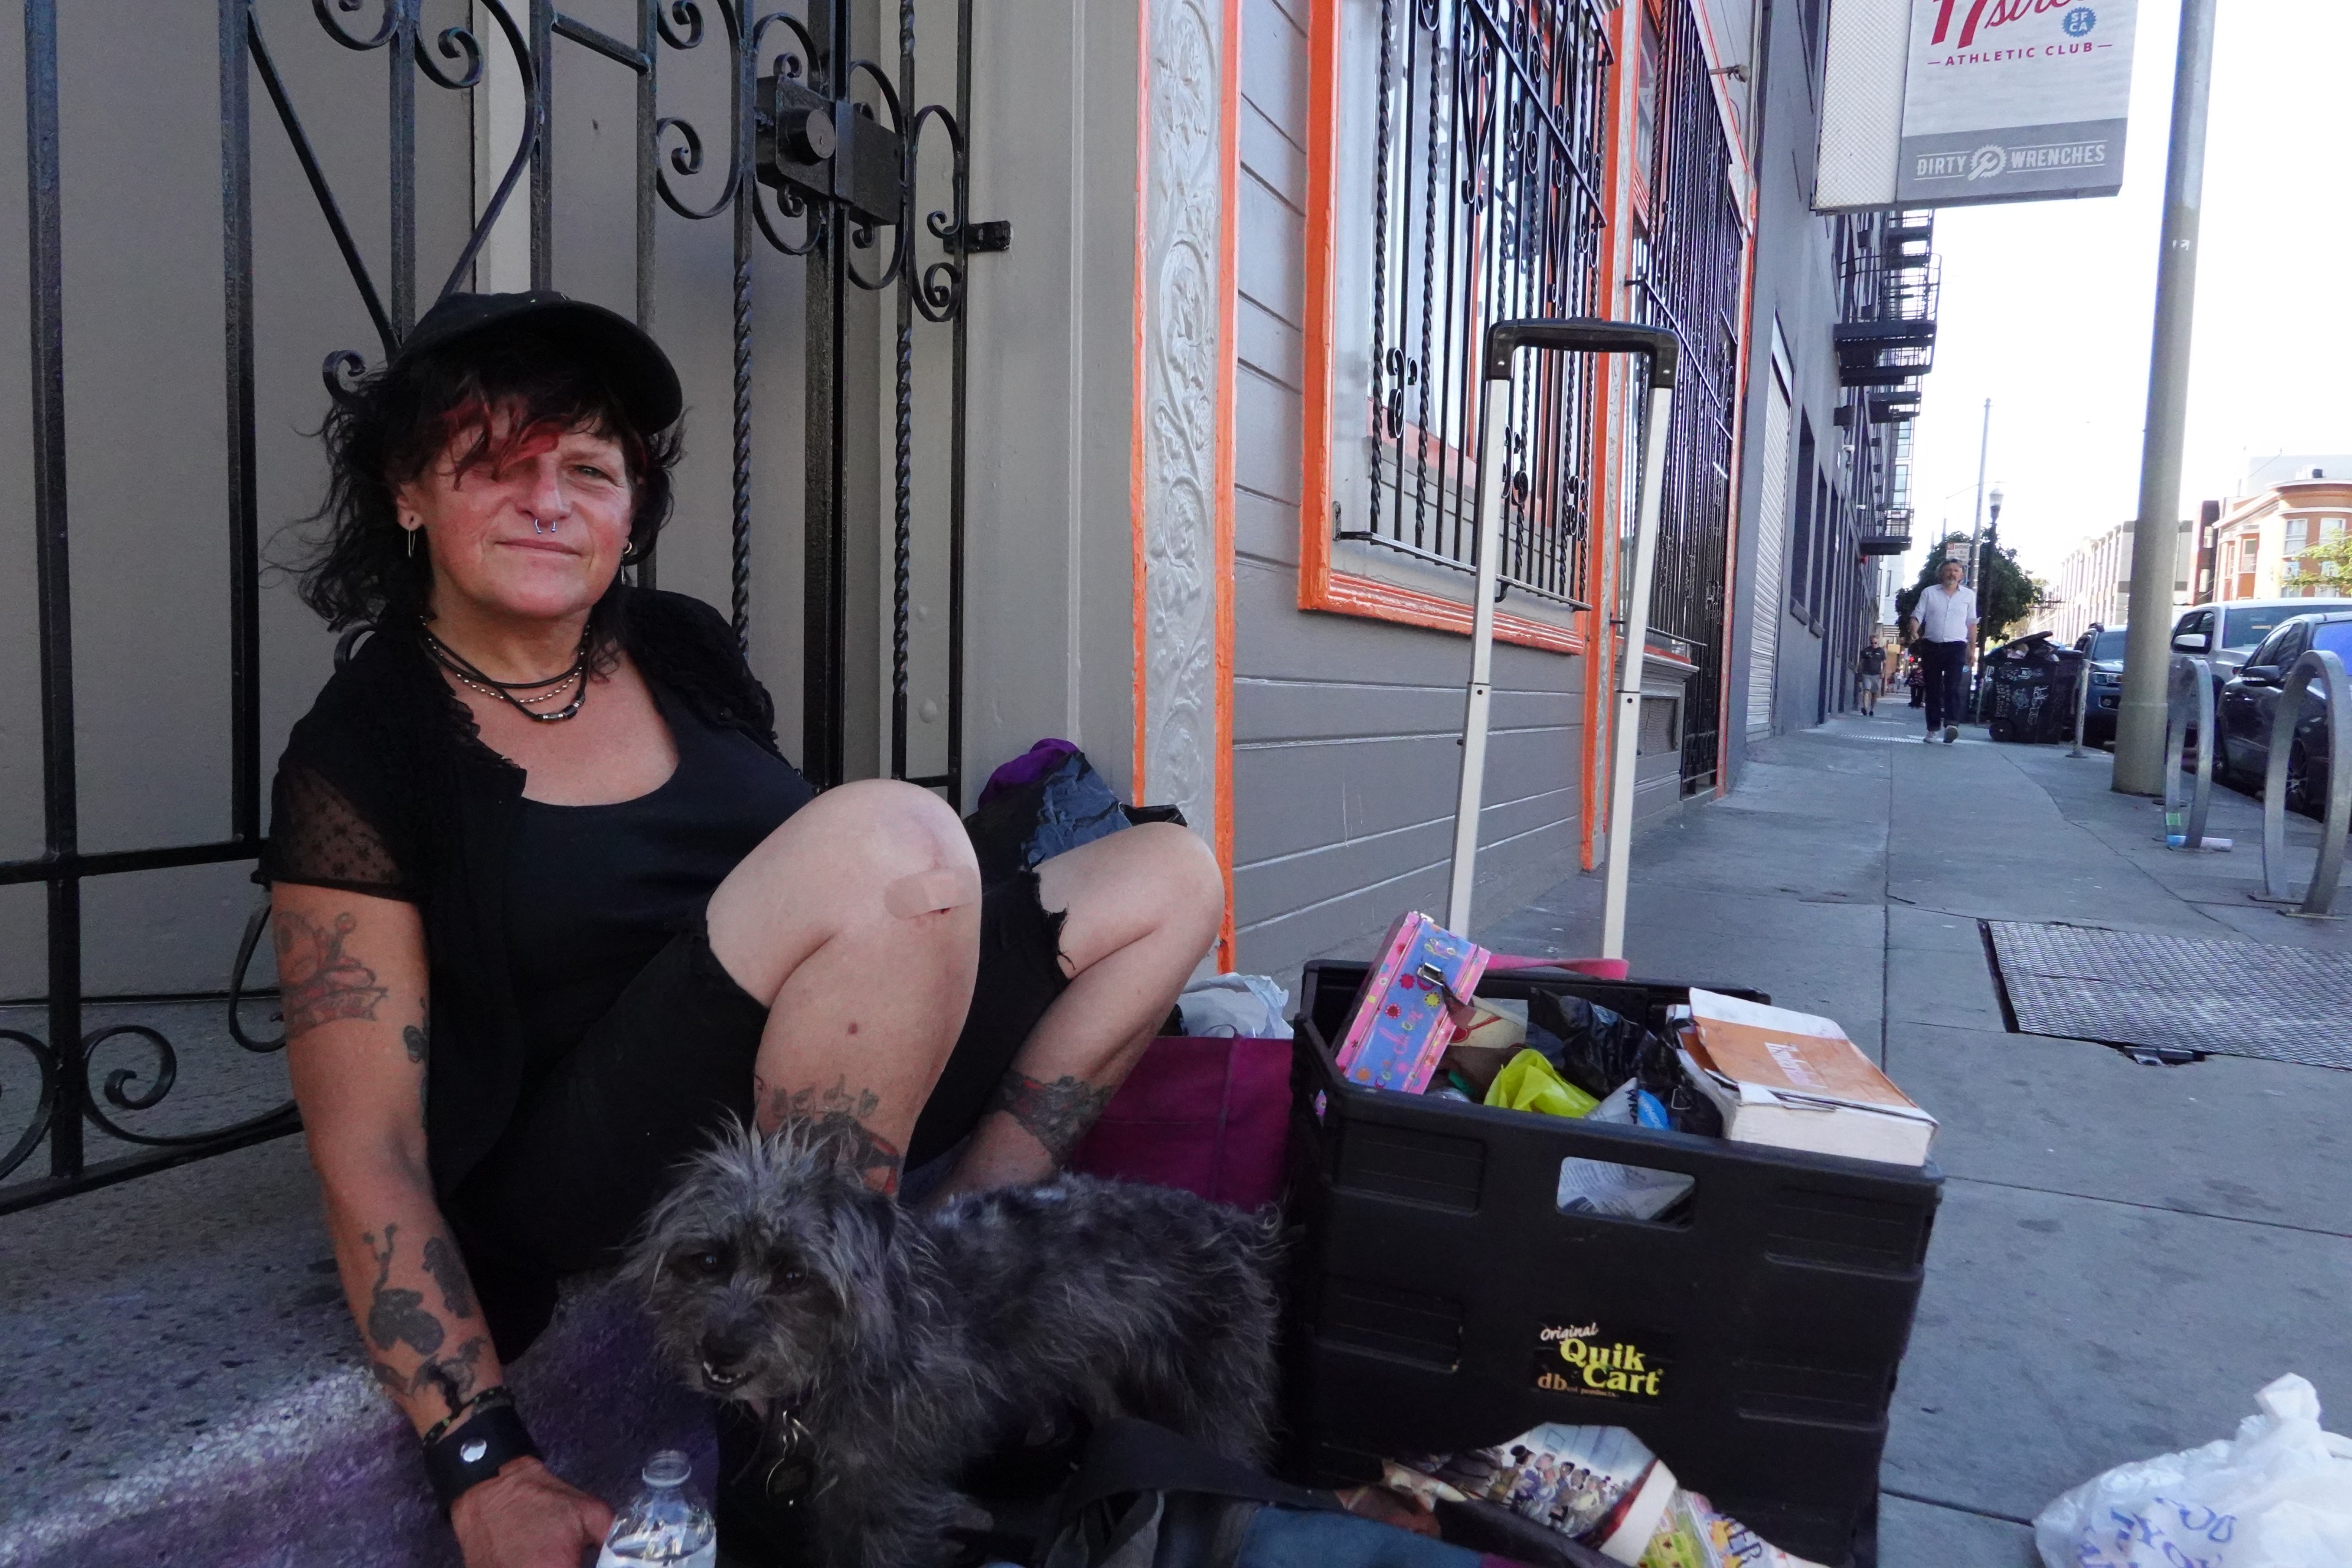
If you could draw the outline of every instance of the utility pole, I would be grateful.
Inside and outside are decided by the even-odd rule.
[[[1998,549],[1998,524],[2004,500],[2002,489],[1997,485],[1989,492],[1990,520],[1979,561],[1977,663],[1979,673],[1982,668],[1982,653],[1988,632],[1987,602],[1992,588],[1993,560]]]
[[[2171,614],[2201,200],[2201,190],[2217,0],[2182,0],[2137,515],[2135,524],[2128,626],[2111,787],[2144,796],[2163,793]],[[2200,746],[2213,746],[2213,737],[2200,736]]]
[[[1976,487],[1975,512],[1966,568],[1967,586],[1979,588],[1977,574],[1985,509],[1985,482],[1991,400],[1989,396],[1985,401],[1980,436],[1979,466]]]

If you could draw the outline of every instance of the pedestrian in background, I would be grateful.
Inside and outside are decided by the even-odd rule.
[[[1913,653],[1906,658],[1906,682],[1909,694],[1909,706],[1915,710],[1923,707],[1925,683],[1923,670],[1916,655]]]
[[[1939,733],[1948,745],[1958,738],[1958,721],[1965,706],[1965,672],[1971,656],[1978,625],[1977,600],[1972,589],[1961,586],[1962,563],[1948,558],[1940,568],[1939,584],[1922,591],[1911,615],[1916,649],[1923,668],[1927,732],[1922,740],[1932,742]]]
[[[1860,707],[1864,716],[1874,717],[1876,700],[1883,687],[1887,658],[1886,650],[1874,637],[1856,655]]]

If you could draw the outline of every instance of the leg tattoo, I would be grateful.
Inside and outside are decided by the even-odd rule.
[[[866,1123],[881,1104],[879,1094],[870,1089],[848,1090],[845,1074],[831,1089],[775,1089],[767,1095],[763,1122],[770,1131],[793,1126],[806,1128],[814,1142],[832,1143],[845,1163],[878,1192],[896,1193],[903,1171],[904,1151],[874,1132]]]
[[[1097,1119],[1114,1093],[1113,1088],[1093,1086],[1076,1076],[1065,1075],[1046,1084],[1016,1071],[1009,1070],[994,1090],[987,1110],[1007,1113],[1042,1145],[1057,1166],[1063,1163]]]

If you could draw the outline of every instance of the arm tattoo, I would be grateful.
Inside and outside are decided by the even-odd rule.
[[[403,1027],[403,1042],[408,1059],[425,1068],[429,1055],[429,1037],[426,1026],[413,1025]],[[429,1110],[429,1068],[420,1073],[418,1079],[418,1102],[420,1117],[424,1117]],[[428,1263],[430,1256],[428,1244]]]
[[[403,1289],[390,1289],[387,1284],[398,1226],[388,1223],[383,1228],[383,1246],[377,1251],[373,1234],[363,1234],[362,1238],[379,1265],[379,1277],[373,1289],[366,1325],[367,1334],[378,1350],[388,1350],[404,1342],[428,1358],[441,1346],[446,1333],[439,1321],[423,1307],[423,1292]]]
[[[348,911],[337,913],[331,929],[325,929],[290,910],[273,914],[272,928],[281,991],[281,1010],[289,1039],[329,1021],[349,1018],[373,1020],[377,1005],[389,992],[377,984],[374,971],[344,952],[344,942],[357,925],[356,916]]]
[[[468,1340],[455,1352],[436,1359],[427,1359],[410,1381],[411,1393],[421,1393],[429,1387],[438,1391],[451,1414],[474,1394],[479,1379],[477,1364],[488,1347],[488,1338],[478,1335]]]
[[[436,1236],[426,1240],[423,1252],[423,1266],[437,1285],[446,1309],[458,1319],[471,1318],[476,1311],[469,1281],[460,1256],[446,1237]]]
[[[371,1360],[370,1371],[381,1388],[396,1398],[412,1397],[432,1388],[439,1393],[452,1413],[476,1392],[480,1377],[478,1364],[488,1347],[488,1337],[477,1335],[448,1355],[425,1360],[413,1374],[404,1374],[382,1360]]]
[[[768,1095],[765,1121],[772,1131],[795,1126],[806,1129],[814,1142],[834,1144],[840,1159],[877,1190],[889,1194],[897,1192],[904,1164],[903,1152],[865,1124],[881,1104],[879,1094],[870,1089],[848,1090],[845,1075],[830,1089],[774,1089]]]
[[[1114,1088],[1093,1086],[1079,1077],[1066,1075],[1045,1084],[1014,1070],[1009,1070],[994,1089],[988,1109],[1008,1114],[1040,1143],[1056,1164],[1063,1164],[1112,1098]]]

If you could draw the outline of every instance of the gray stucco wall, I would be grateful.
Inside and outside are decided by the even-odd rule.
[[[1443,916],[1468,654],[1465,639],[1374,620],[1297,609],[1307,46],[1305,6],[1297,0],[1243,0],[1235,465],[1234,892],[1240,968],[1286,974],[1307,957],[1361,942],[1412,907]],[[1504,645],[1496,649],[1494,720],[1481,830],[1480,906],[1490,910],[1574,871],[1578,848],[1583,660]]]

